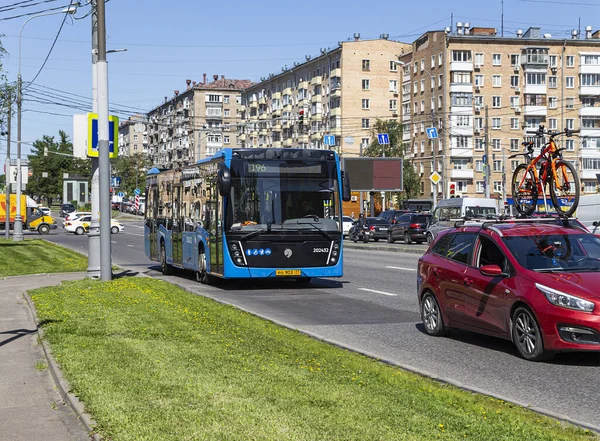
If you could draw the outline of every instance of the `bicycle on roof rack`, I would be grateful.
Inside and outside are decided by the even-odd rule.
[[[522,145],[527,148],[527,152],[510,155],[509,158],[524,156],[527,163],[517,165],[512,178],[512,192],[515,209],[522,215],[529,216],[536,210],[538,197],[541,193],[546,206],[546,184],[548,184],[550,196],[555,210],[560,216],[569,217],[576,211],[580,196],[580,180],[574,167],[569,161],[563,160],[562,153],[565,148],[557,148],[554,137],[565,134],[568,138],[580,131],[566,129],[562,132],[556,132],[544,131],[544,126],[540,125],[536,133],[537,137],[549,136],[549,142],[545,144],[538,156],[534,156],[534,142],[523,142]],[[539,174],[536,166],[540,162]]]

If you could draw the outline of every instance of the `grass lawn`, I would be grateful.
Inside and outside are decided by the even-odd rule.
[[[283,328],[239,310],[187,292],[166,282],[147,278],[123,278],[107,282],[86,280],[30,291],[47,339],[73,390],[97,422],[97,432],[109,440],[158,440],[162,441],[207,440],[448,440],[555,440],[576,441],[598,439],[591,433],[556,421],[500,400],[463,391],[312,339],[300,333]]]
[[[26,239],[19,242],[15,242],[11,239],[7,240],[3,238],[0,241],[0,277],[45,273],[73,272],[80,271],[86,271],[87,267],[87,257],[75,252],[40,239]]]

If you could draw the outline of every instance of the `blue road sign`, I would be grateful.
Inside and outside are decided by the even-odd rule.
[[[124,193],[123,192],[119,192],[118,195],[118,197],[123,197],[124,195]]]
[[[120,187],[121,178],[119,177],[111,177],[111,187],[117,188]]]
[[[382,133],[377,135],[378,139],[378,143],[381,145],[388,145],[390,144],[389,139],[389,135],[386,133]]]
[[[136,195],[140,195],[141,192],[140,191],[137,187],[134,191],[135,196]]]
[[[93,113],[87,113],[88,123],[88,146],[87,157],[98,157],[98,115]],[[109,115],[109,157],[114,158],[118,156],[118,137],[119,119],[115,116]]]
[[[433,127],[431,127],[426,129],[428,139],[437,139],[438,137],[438,135],[437,128]]]
[[[324,137],[323,141],[324,145],[331,145],[329,146],[335,145],[335,136],[333,135],[324,135]]]

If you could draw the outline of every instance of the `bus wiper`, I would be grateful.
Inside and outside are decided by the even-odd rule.
[[[303,222],[303,223],[299,225],[309,225],[318,231],[319,233],[320,234],[329,240],[332,241],[334,240],[332,236],[331,236],[326,232],[313,223],[309,222]],[[300,229],[297,231],[301,231]]]
[[[241,237],[241,239],[242,241],[256,236],[265,232],[269,232],[271,230],[268,228],[261,228],[263,229],[255,230],[253,231],[248,233]]]

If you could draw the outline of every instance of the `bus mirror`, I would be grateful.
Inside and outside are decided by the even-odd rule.
[[[343,184],[342,193],[342,200],[347,202],[351,200],[351,190],[349,177],[348,173],[345,169],[343,172],[342,170],[342,186]]]
[[[217,177],[217,185],[219,192],[221,196],[225,196],[229,194],[231,189],[231,176],[229,168],[223,163],[219,163]]]

